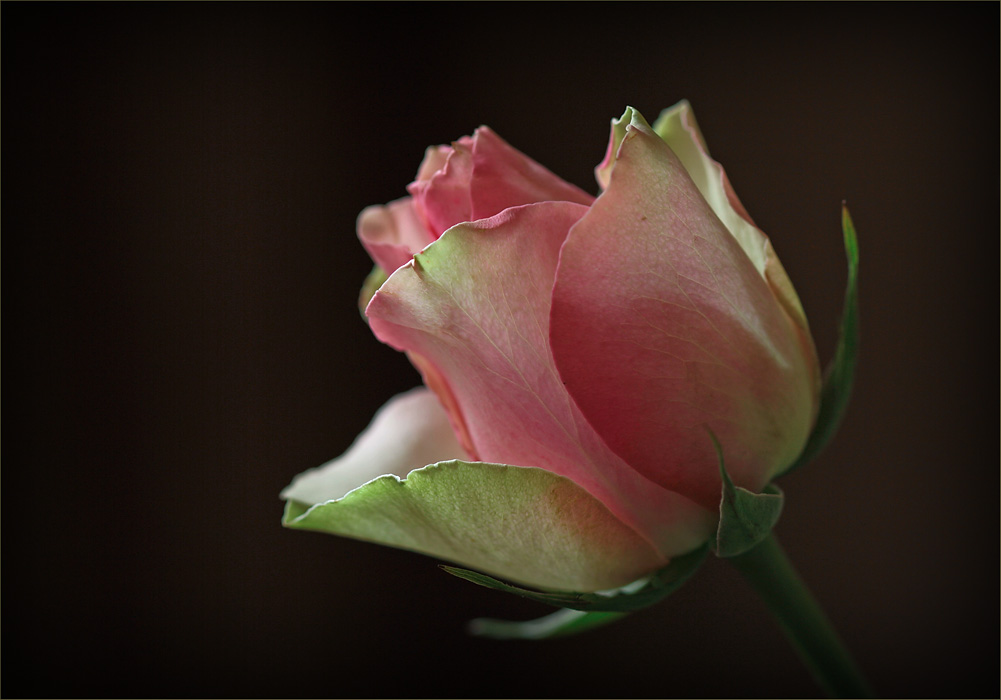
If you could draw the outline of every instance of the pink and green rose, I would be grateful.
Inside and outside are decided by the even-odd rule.
[[[613,122],[607,153],[595,171],[600,191],[596,197],[554,175],[484,127],[450,145],[429,148],[406,197],[361,212],[357,234],[377,266],[362,294],[365,314],[377,339],[409,355],[425,385],[391,399],[343,456],[297,477],[283,492],[288,527],[322,531],[417,551],[535,589],[590,592],[623,587],[704,546],[717,532],[724,475],[738,488],[757,494],[798,459],[812,433],[821,401],[821,371],[804,312],[773,247],[739,202],[721,166],[711,158],[688,103],[665,110],[651,127],[634,108]],[[722,475],[714,437],[726,458]]]

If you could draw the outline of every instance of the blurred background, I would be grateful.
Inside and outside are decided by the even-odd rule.
[[[839,215],[846,199],[860,234],[862,351],[854,401],[835,443],[810,467],[780,480],[788,501],[776,534],[883,697],[998,697],[999,691],[997,356],[999,63],[997,4],[607,4],[2,3],[2,183],[4,387],[2,689],[3,696],[705,697],[812,696],[819,692],[754,594],[726,563],[713,559],[677,594],[652,609],[585,636],[545,642],[499,642],[470,638],[464,625],[477,615],[528,620],[550,609],[449,577],[429,557],[282,527],[279,492],[297,473],[341,454],[386,399],[420,381],[403,356],[375,341],[356,309],[356,295],[371,265],[353,232],[359,210],[403,195],[428,145],[453,141],[483,123],[563,177],[595,193],[592,169],[604,156],[610,119],[632,104],[650,119],[683,97],[691,101],[710,146],[757,223],[770,235],[803,300],[824,362],[834,347],[845,277]]]

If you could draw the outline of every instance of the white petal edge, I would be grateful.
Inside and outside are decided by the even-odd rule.
[[[765,245],[767,240],[763,233],[738,213],[729,200],[724,182],[724,173],[720,164],[711,158],[691,107],[687,101],[682,101],[661,113],[652,128],[668,144],[678,157],[700,192],[717,216],[736,239],[761,274],[765,275],[766,255]]]
[[[305,507],[293,500],[288,503],[283,521],[286,527],[323,532],[414,551],[518,583],[542,589],[590,592],[622,587],[664,566],[667,562],[642,536],[614,516],[604,505],[568,479],[539,468],[453,460],[414,470],[404,480],[390,474],[374,480],[336,501]]]
[[[412,471],[444,460],[469,458],[456,439],[446,413],[435,395],[423,386],[393,397],[378,410],[370,423],[343,455],[318,467],[299,474],[279,495],[283,499],[313,505],[343,498],[349,492],[381,476],[394,475],[403,479]]]
[[[815,354],[804,309],[792,284],[767,237],[754,223],[736,196],[721,164],[712,158],[688,100],[683,100],[674,106],[662,111],[652,128],[671,148],[679,158],[698,189],[713,211],[738,242],[745,253],[769,284],[777,299],[803,335],[804,352],[810,355]]]

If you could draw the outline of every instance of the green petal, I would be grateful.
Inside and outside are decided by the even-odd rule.
[[[642,537],[612,515],[604,505],[568,479],[541,469],[453,460],[414,470],[404,480],[392,475],[383,476],[349,492],[342,498],[305,508],[290,502],[283,523],[288,527],[326,532],[423,553],[542,589],[589,591],[611,589],[627,584],[663,566],[664,561]]]

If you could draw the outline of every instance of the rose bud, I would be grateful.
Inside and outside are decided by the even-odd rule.
[[[721,444],[732,483],[757,493],[797,459],[818,414],[820,368],[800,301],[765,235],[753,224],[719,164],[711,159],[687,102],[663,112],[653,128],[632,108],[614,122],[606,157],[595,170],[601,191],[596,198],[559,178],[506,143],[486,126],[450,145],[429,149],[406,198],[363,211],[358,220],[358,237],[388,278],[367,300],[365,312],[376,338],[409,355],[427,385],[391,399],[343,456],[296,478],[284,492],[286,526],[327,532],[417,551],[539,589],[590,592],[623,586],[702,546],[714,533],[719,514],[721,474],[712,436]]]

